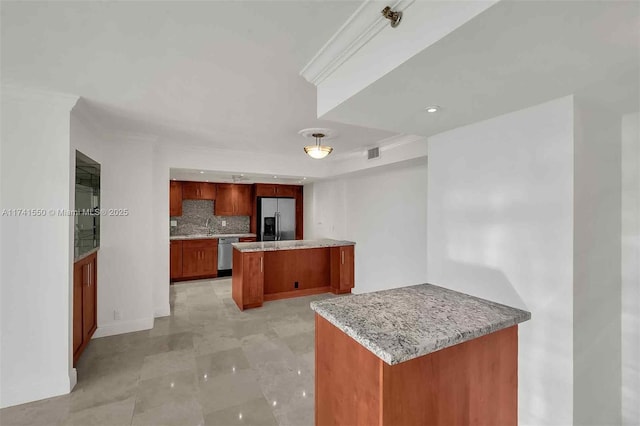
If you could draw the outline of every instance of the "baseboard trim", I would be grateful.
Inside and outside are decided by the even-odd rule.
[[[104,337],[121,334],[138,331],[152,329],[154,324],[154,318],[146,318],[127,321],[120,321],[103,325],[99,325],[93,336],[94,339]]]
[[[70,393],[70,373],[66,370],[62,375],[49,377],[43,380],[37,380],[26,379],[20,383],[13,386],[10,384],[3,383],[0,393],[0,408],[4,408],[66,394]]]

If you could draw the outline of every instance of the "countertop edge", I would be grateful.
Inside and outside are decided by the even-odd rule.
[[[234,234],[217,234],[205,235],[201,234],[193,235],[184,235],[170,236],[168,240],[172,241],[192,240],[197,239],[208,239],[231,238],[235,237],[242,238],[257,238],[257,234],[247,233],[238,233]]]
[[[82,260],[99,251],[100,247],[96,247],[91,250],[76,257],[74,257],[74,263],[75,263]]]
[[[496,305],[506,306],[517,311],[512,317],[495,323],[466,329],[456,334],[432,341],[426,342],[422,345],[417,345],[412,353],[402,354],[395,354],[384,349],[370,339],[362,335],[331,313],[323,308],[323,301],[314,301],[310,303],[310,308],[315,312],[375,355],[389,365],[395,365],[404,362],[462,343],[499,331],[529,320],[532,317],[530,312],[515,308],[495,302],[469,295],[466,296]]]
[[[355,242],[347,241],[340,241],[340,244],[330,244],[332,245],[320,244],[307,246],[289,247],[271,247],[263,248],[265,247],[250,248],[238,247],[238,245],[247,244],[257,244],[252,242],[242,243],[236,243],[232,244],[234,248],[240,252],[245,253],[255,252],[278,251],[298,250],[320,248],[342,247],[347,246],[354,246],[357,244]],[[305,241],[303,240],[292,240],[295,241]]]

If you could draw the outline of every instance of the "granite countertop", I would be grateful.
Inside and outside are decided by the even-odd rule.
[[[182,235],[178,235],[170,236],[170,240],[178,240],[201,239],[213,239],[229,237],[237,237],[241,238],[248,237],[256,237],[256,234],[250,233],[239,233],[241,234],[235,233],[236,234],[230,233],[232,234],[204,234]]]
[[[276,241],[272,241],[237,243],[232,244],[233,247],[241,252],[277,251],[280,250],[305,249],[344,246],[355,245],[355,242],[329,239],[318,239],[316,240],[298,240]]]
[[[86,258],[87,257],[97,252],[98,252],[100,247],[97,247],[75,257],[74,258],[74,263]]]
[[[390,365],[401,363],[517,324],[529,320],[532,315],[528,312],[430,284],[423,284],[414,286],[312,302],[310,308]]]

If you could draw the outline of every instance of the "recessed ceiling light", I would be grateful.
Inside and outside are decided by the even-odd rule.
[[[244,174],[240,174],[241,177],[244,177]]]
[[[440,107],[436,105],[433,105],[425,108],[428,113],[434,113],[439,111],[440,109]]]
[[[200,174],[204,174],[204,171],[200,171]]]
[[[277,179],[278,177],[274,175],[273,178]]]
[[[303,176],[303,180],[306,180],[308,178],[304,177]]]

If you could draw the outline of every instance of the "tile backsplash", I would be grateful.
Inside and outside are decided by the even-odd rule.
[[[214,216],[214,201],[208,200],[183,200],[182,205],[182,216],[171,217],[170,220],[177,220],[177,226],[170,226],[170,235],[183,235],[206,234],[208,231],[206,225],[207,219],[209,219],[210,227],[215,234],[236,233],[250,233],[250,220],[249,216]],[[222,226],[222,220],[226,221],[226,227]]]

